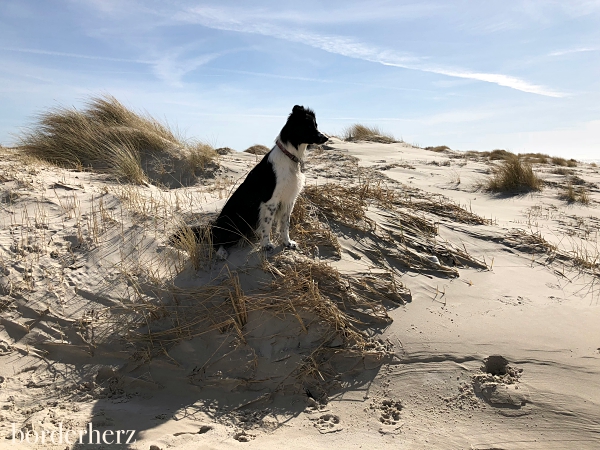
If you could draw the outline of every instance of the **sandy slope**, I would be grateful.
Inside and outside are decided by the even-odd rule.
[[[326,150],[312,152],[307,162],[309,187],[334,182],[347,187],[361,177],[416,201],[435,200],[442,206],[417,215],[437,225],[439,234],[429,240],[394,226],[412,210],[405,204],[393,214],[383,207],[369,206],[368,216],[377,226],[357,231],[331,223],[341,252],[319,250],[320,260],[355,279],[394,280],[404,301],[385,302],[386,312],[355,310],[379,346],[357,356],[341,352],[331,366],[341,374],[326,386],[296,378],[296,367],[329,331],[310,311],[298,312],[301,320],[268,308],[249,308],[238,338],[232,330],[238,325],[210,328],[204,321],[168,344],[133,340],[150,327],[154,332],[169,331],[175,312],[180,321],[203,316],[196,310],[200,294],[188,294],[234,272],[244,293],[258,291],[272,281],[261,254],[248,247],[234,250],[227,264],[212,262],[195,271],[184,253],[176,251],[165,242],[178,217],[187,221],[218,210],[237,181],[257,160],[253,154],[222,155],[221,168],[199,186],[177,189],[120,186],[104,176],[35,165],[4,153],[0,166],[2,194],[0,232],[0,434],[7,437],[0,448],[12,448],[12,422],[18,429],[53,430],[59,426],[79,430],[91,423],[100,430],[136,429],[134,448],[310,448],[530,448],[600,448],[600,351],[598,266],[577,267],[577,257],[598,255],[600,176],[597,168],[581,164],[574,170],[589,190],[592,201],[588,206],[569,205],[557,196],[567,177],[551,173],[552,165],[537,165],[536,170],[551,184],[539,194],[508,197],[483,193],[476,185],[489,174],[490,162],[452,152],[436,153],[402,144],[350,143],[335,141]],[[149,308],[162,298],[154,281],[169,279],[186,292],[175,309]],[[513,369],[513,375],[495,378],[480,372],[484,357],[502,355]],[[316,261],[314,249],[305,247],[303,258],[286,253],[268,256],[278,270]],[[478,224],[453,215],[449,200],[486,220]],[[383,239],[376,233],[407,233],[407,244]],[[406,255],[412,255],[412,267],[406,266]],[[326,345],[336,349],[337,336]],[[544,241],[558,246],[549,251]]]

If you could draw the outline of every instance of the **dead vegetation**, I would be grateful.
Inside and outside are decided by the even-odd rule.
[[[268,153],[271,149],[263,145],[257,144],[256,144],[243,151],[246,153],[248,153],[256,155],[264,155]]]
[[[575,159],[567,159],[560,157],[553,157],[547,154],[541,153],[522,153],[518,154],[502,149],[497,149],[492,151],[468,151],[464,153],[466,157],[480,160],[491,161],[505,161],[517,158],[526,163],[531,164],[545,164],[563,167],[577,167],[578,163]]]
[[[87,102],[86,109],[81,111],[74,108],[56,108],[39,115],[37,123],[20,137],[20,148],[27,154],[62,167],[78,169],[87,169],[109,173],[121,180],[137,184],[143,184],[150,180],[168,185],[177,184],[184,185],[194,178],[197,170],[201,170],[217,156],[211,146],[201,143],[186,143],[176,136],[169,128],[150,116],[137,114],[126,108],[114,97],[107,95],[102,97],[93,97]]]
[[[563,276],[569,271],[574,271],[578,274],[587,274],[600,279],[600,253],[596,245],[592,245],[584,240],[571,240],[567,243],[560,246],[549,243],[539,232],[535,233],[517,230],[504,239],[503,243],[518,250],[529,254],[543,256],[535,262],[545,265],[553,265],[558,268],[555,271]],[[586,284],[584,286],[593,290],[596,280]]]
[[[498,166],[493,169],[494,173],[488,180],[484,186],[486,190],[497,193],[520,193],[543,190],[543,180],[534,173],[531,165],[523,161],[517,157],[513,156],[506,159]]]
[[[574,174],[574,170],[563,167],[558,167],[551,170],[551,173],[564,176],[569,176]]]
[[[381,130],[378,126],[368,126],[356,123],[346,128],[342,133],[342,139],[346,141],[364,141],[384,143],[392,143],[397,142],[394,136]]]
[[[433,147],[425,147],[425,150],[427,150],[440,153],[451,150],[448,146],[435,146]]]
[[[184,340],[206,342],[214,356],[198,363],[199,368],[190,376],[194,383],[218,385],[228,383],[286,389],[298,385],[320,395],[339,382],[340,376],[381,364],[388,355],[388,345],[371,337],[376,330],[389,324],[387,308],[410,301],[410,293],[399,280],[399,274],[405,271],[422,272],[444,277],[457,277],[457,267],[487,268],[486,264],[472,257],[466,250],[436,237],[438,225],[430,217],[447,217],[468,222],[488,223],[483,219],[441,198],[405,198],[380,183],[371,183],[364,179],[360,183],[345,185],[332,183],[307,186],[294,208],[291,235],[300,243],[300,252],[283,252],[264,260],[250,247],[236,251],[247,253],[250,262],[236,272],[224,266],[219,276],[194,289],[181,289],[169,282],[136,288],[147,295],[145,302],[136,302],[135,310],[140,326],[128,329],[127,340],[135,343],[140,355],[157,357]],[[343,250],[338,238],[343,237],[361,242],[355,251],[363,253],[378,267],[377,273],[342,274],[325,259],[338,260]],[[264,323],[271,323],[290,350],[281,356],[288,364],[277,364],[259,352]],[[199,258],[202,264],[193,263],[193,269],[214,266],[209,257],[202,257],[204,243],[195,249],[190,239],[189,258]],[[234,360],[236,365],[225,365],[224,360]]]
[[[570,181],[560,194],[559,198],[568,202],[569,203],[580,203],[584,205],[590,205],[590,197],[589,192],[584,186],[574,187],[573,183]]]
[[[335,236],[358,232],[365,234],[361,240],[367,252],[377,260],[382,258],[404,271],[435,273],[440,276],[453,277],[458,276],[455,267],[466,266],[483,269],[487,266],[459,248],[436,238],[438,231],[437,219],[444,218],[464,223],[479,224],[488,224],[489,220],[480,217],[451,202],[442,196],[403,196],[379,183],[364,181],[360,184],[345,186],[333,183],[317,186],[307,186],[299,199],[300,208],[292,216],[292,230],[306,248],[320,247],[316,250],[322,252],[321,245],[327,245],[339,258],[340,246]]]
[[[574,159],[567,159],[560,157],[552,157],[550,162],[554,165],[566,167],[577,167],[577,161]]]
[[[225,386],[252,384],[253,389],[267,388],[270,392],[302,388],[311,390],[314,395],[321,395],[339,381],[341,375],[364,369],[366,363],[374,368],[384,362],[389,350],[384,343],[372,337],[367,331],[387,326],[391,322],[386,308],[410,301],[410,292],[389,273],[375,277],[367,273],[357,277],[343,275],[330,265],[296,254],[282,253],[258,267],[244,269],[251,272],[251,277],[225,268],[223,276],[197,288],[183,289],[169,284],[138,287],[139,292],[151,293],[151,301],[146,300],[129,310],[123,310],[112,319],[127,325],[125,339],[136,345],[138,357],[155,358],[169,354],[182,340],[209,346],[205,359],[197,361],[197,367],[190,375],[190,381],[195,384]],[[287,349],[276,358],[264,354],[263,335],[267,323],[270,330],[279,330],[275,335],[269,333],[269,341],[282,338]],[[256,289],[255,278],[262,280],[261,287]]]

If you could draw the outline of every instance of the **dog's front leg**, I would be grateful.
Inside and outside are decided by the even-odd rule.
[[[270,239],[271,230],[274,220],[275,214],[277,211],[277,205],[268,203],[264,203],[260,205],[259,218],[259,223],[256,232],[261,240],[261,246],[264,250],[268,251],[272,251],[274,249],[274,245]]]
[[[293,249],[297,249],[297,243],[290,239],[289,233],[291,214],[294,206],[294,202],[292,204],[284,206],[281,216],[281,222],[280,226],[283,243],[286,248]]]

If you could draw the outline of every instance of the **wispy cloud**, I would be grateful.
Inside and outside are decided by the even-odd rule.
[[[95,55],[90,55],[26,48],[20,48],[0,47],[0,50],[22,53],[91,60],[96,60],[112,62],[141,64],[151,66],[154,74],[160,79],[174,86],[181,86],[183,77],[190,72],[227,53],[230,53],[237,50],[229,50],[225,52],[212,53],[188,57],[184,56],[187,49],[182,47],[163,52],[155,58],[145,59],[132,59],[108,57]]]
[[[0,47],[0,50],[23,53],[63,57],[83,59],[100,60],[116,62],[121,62],[143,64],[154,64],[155,61],[148,60],[132,59],[108,57],[95,55],[87,55],[63,52],[42,50],[40,49],[22,48]]]
[[[268,36],[289,41],[305,44],[322,50],[331,53],[390,66],[439,74],[454,77],[491,83],[529,93],[552,97],[562,97],[566,95],[540,85],[533,84],[519,78],[503,74],[477,72],[460,69],[437,67],[432,64],[424,62],[425,58],[388,49],[379,48],[359,41],[353,38],[333,35],[324,35],[289,27],[284,28],[270,23],[259,23],[251,16],[253,20],[247,20],[248,16],[242,12],[238,14],[238,10],[209,7],[196,7],[174,14],[174,19],[190,23],[195,23],[209,28]]]
[[[588,47],[580,47],[578,48],[568,49],[556,51],[549,53],[548,56],[562,56],[567,54],[578,53],[587,52],[598,51],[599,49],[600,48]]]
[[[387,86],[380,84],[374,84],[345,81],[310,77],[292,76],[275,74],[263,72],[257,72],[231,69],[217,68],[213,68],[218,71],[267,78],[304,81],[314,83],[337,84],[366,87],[376,89],[383,89],[399,91],[436,92],[430,89],[408,88],[393,86]]]
[[[468,79],[492,83],[502,86],[529,93],[558,98],[566,96],[560,92],[551,90],[543,86],[532,84],[519,78],[503,74],[487,73],[481,73],[457,70],[453,70],[437,68],[421,68],[420,70],[431,72],[458,78]]]

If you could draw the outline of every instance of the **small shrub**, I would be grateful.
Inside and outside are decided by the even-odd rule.
[[[493,192],[507,192],[511,193],[535,191],[540,191],[543,187],[543,180],[536,175],[533,171],[531,165],[522,161],[514,155],[512,157],[504,160],[502,164],[494,170],[494,173],[487,183],[486,189]]]
[[[257,144],[252,146],[245,150],[244,151],[244,152],[253,154],[258,155],[264,155],[268,153],[271,149],[263,145]]]
[[[384,132],[375,126],[367,126],[360,124],[353,124],[344,130],[342,134],[344,141],[368,141],[384,143],[392,143],[396,141],[393,135]]]

